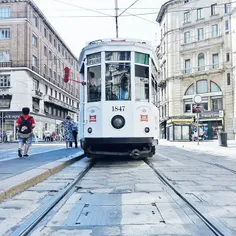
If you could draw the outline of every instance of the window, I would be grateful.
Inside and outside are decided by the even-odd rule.
[[[212,25],[212,37],[217,37],[218,35],[218,25],[216,24],[217,25]]]
[[[53,90],[54,89],[50,88],[50,95],[53,96]]]
[[[49,86],[45,85],[45,93],[47,96],[48,92],[48,87]]]
[[[184,23],[189,23],[190,21],[190,12],[188,11],[189,12],[185,12],[184,15]]]
[[[190,43],[190,31],[188,31],[184,33],[184,43]]]
[[[228,31],[229,29],[229,21],[227,19],[225,22],[225,30]]]
[[[194,84],[193,84],[191,85],[190,85],[185,94],[186,95],[193,95],[194,93]]]
[[[10,29],[0,29],[0,39],[10,39]]]
[[[208,85],[207,80],[201,80],[197,81],[197,94],[201,94],[209,92],[208,91]]]
[[[212,16],[216,15],[216,8],[217,4],[213,4],[212,6],[211,4],[211,14]]]
[[[212,57],[212,65],[213,63],[212,68],[214,69],[218,69],[219,67],[219,55],[217,54],[213,54]]]
[[[33,90],[39,90],[39,81],[35,79],[33,79]]]
[[[226,61],[229,62],[230,60],[230,53],[226,53]]]
[[[227,85],[230,85],[231,84],[230,77],[230,73],[227,73]]]
[[[54,72],[54,79],[56,80],[57,79],[57,75],[55,71]]]
[[[55,91],[55,97],[57,100],[57,91]]]
[[[58,44],[58,52],[61,52],[61,46],[62,45]]]
[[[0,18],[9,18],[10,16],[10,8],[0,8]]]
[[[227,3],[224,5],[225,13],[225,14],[229,13],[229,7],[230,7],[229,3]]]
[[[44,37],[47,38],[47,30],[48,29],[44,28]]]
[[[49,68],[49,75],[51,79],[52,77],[52,70],[53,69]]]
[[[211,89],[210,92],[221,92],[221,89],[220,88],[215,82],[211,81],[210,86]]]
[[[49,51],[49,59],[52,60],[52,53],[53,52]]]
[[[10,87],[10,75],[0,75],[0,85],[1,89],[3,87]]]
[[[106,78],[105,76],[106,84],[106,100],[131,100],[131,90],[130,69],[130,63],[106,63]]]
[[[36,27],[38,27],[38,20],[36,16],[37,15],[33,15],[32,20],[32,24]]]
[[[184,112],[187,113],[191,113],[192,111],[192,99],[187,99],[185,100],[184,101]]]
[[[44,56],[47,57],[47,48],[44,44]]]
[[[105,60],[108,61],[129,61],[130,59],[130,52],[122,51],[124,52],[106,52],[105,55]]]
[[[46,76],[47,72],[47,66],[48,65],[44,64],[44,73]]]
[[[190,59],[186,59],[188,60],[185,60],[185,73],[190,73]]]
[[[204,54],[202,53],[201,52],[198,56],[198,71],[204,71],[205,69],[205,63]]]
[[[37,48],[37,38],[34,34],[32,37],[32,45]]]
[[[89,67],[87,70],[87,74],[88,78],[87,79],[88,83],[87,90],[87,101],[90,102],[94,102],[101,101],[101,67],[100,65],[98,66]],[[67,102],[68,104],[68,101]]]
[[[57,48],[57,43],[55,38],[54,41],[54,47]]]
[[[216,98],[212,97],[211,100],[211,108],[213,111],[222,110],[223,108],[223,99],[221,98]]]
[[[197,9],[197,18],[198,20],[203,18],[202,14],[203,10],[204,9],[201,8]]]
[[[32,65],[36,67],[37,67],[38,63],[37,61],[37,57],[33,55],[32,58]]]
[[[149,55],[147,54],[136,52],[135,53],[135,63],[139,64],[148,65],[149,65]]]
[[[9,62],[10,60],[10,55],[9,51],[0,51],[0,62]]]
[[[198,40],[203,40],[204,38],[204,33],[203,28],[199,28],[201,29],[198,29]]]
[[[138,101],[144,101],[148,102],[149,100],[149,67],[145,66],[135,65],[135,100]]]
[[[49,42],[52,43],[52,36],[53,35],[49,34]]]
[[[54,65],[57,65],[57,59],[55,55],[54,58]]]

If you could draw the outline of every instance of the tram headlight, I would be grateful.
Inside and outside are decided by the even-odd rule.
[[[112,126],[117,129],[119,129],[123,128],[125,124],[125,120],[123,116],[119,115],[117,115],[113,117],[111,121]]]
[[[92,128],[90,126],[87,131],[89,132],[87,133],[92,133]]]
[[[150,128],[149,127],[145,127],[144,131],[146,132],[144,133],[149,133],[150,132]]]

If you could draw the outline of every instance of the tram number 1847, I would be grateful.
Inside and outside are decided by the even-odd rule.
[[[122,111],[120,112],[125,111],[125,106],[112,106],[112,110],[113,112]]]

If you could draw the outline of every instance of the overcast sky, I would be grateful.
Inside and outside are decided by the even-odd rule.
[[[79,57],[80,50],[84,47],[86,42],[104,38],[116,38],[115,18],[110,16],[115,16],[115,0],[33,0],[44,14],[52,25],[75,55]],[[119,17],[119,38],[135,38],[152,41],[154,45],[157,45],[159,41],[159,36],[160,32],[158,23],[156,22],[156,18],[162,4],[166,2],[166,0],[137,0],[118,0],[119,14],[132,4],[135,3],[133,6]],[[132,16],[130,14],[136,15],[138,16]],[[138,15],[136,14],[145,14],[143,15]]]

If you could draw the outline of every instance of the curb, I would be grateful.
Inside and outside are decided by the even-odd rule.
[[[83,151],[82,151],[78,154],[70,157],[64,158],[58,160],[38,167],[17,175],[4,180],[0,182],[0,203],[4,200],[5,200],[14,196],[19,193],[23,192],[24,191],[28,188],[33,186],[45,180],[49,177],[55,174],[63,169],[68,166],[79,160],[83,157]]]

